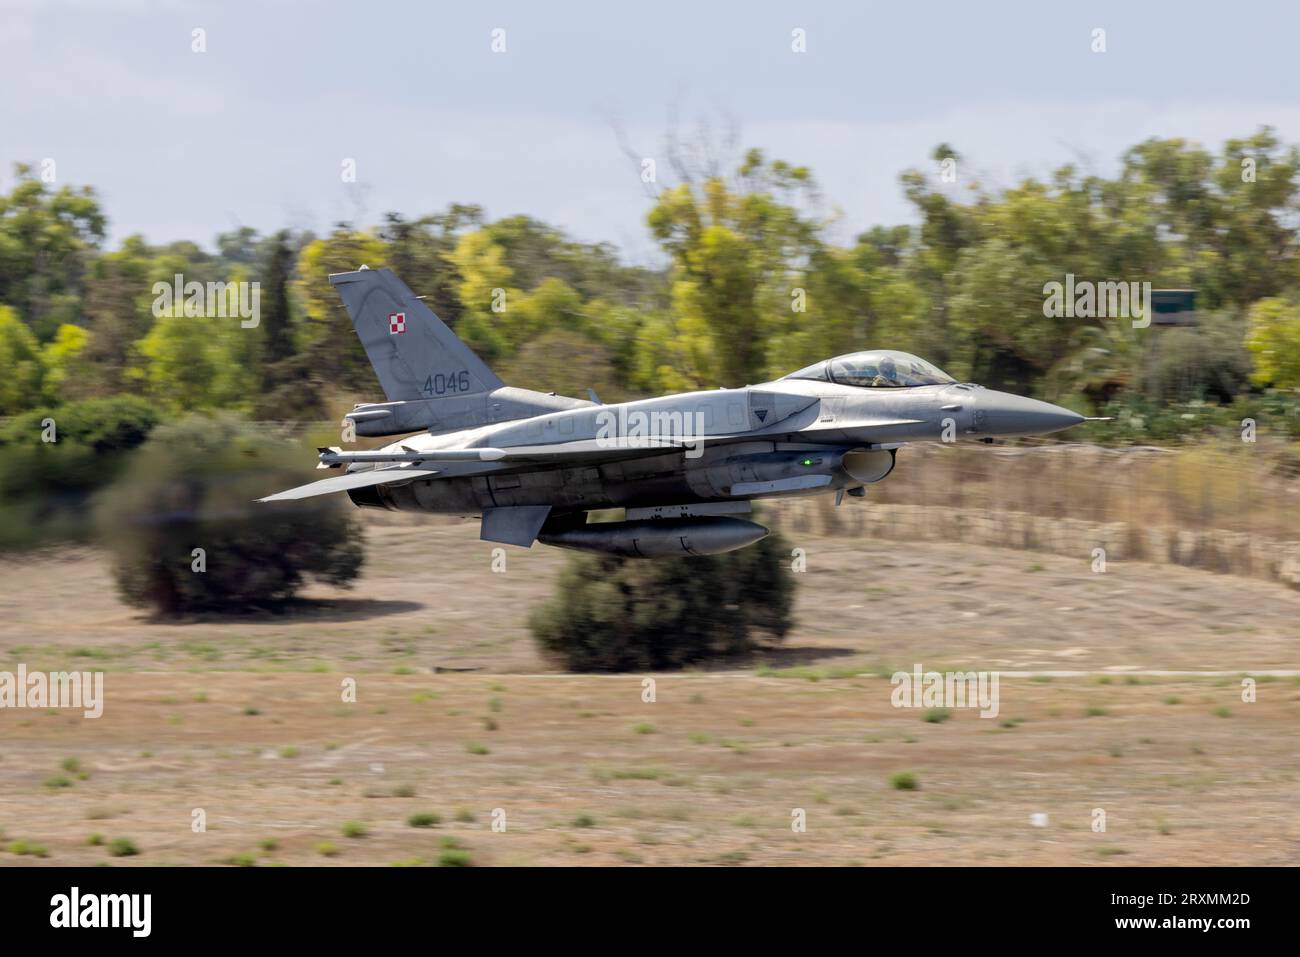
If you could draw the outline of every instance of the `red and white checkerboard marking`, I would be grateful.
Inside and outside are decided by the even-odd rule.
[[[396,313],[388,315],[390,334],[400,334],[406,332],[406,318],[405,313]]]

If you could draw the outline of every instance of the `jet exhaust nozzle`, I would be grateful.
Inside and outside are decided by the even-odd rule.
[[[543,528],[537,540],[544,544],[636,558],[682,557],[718,554],[747,546],[765,537],[770,531],[765,526],[746,520],[727,517],[682,517],[684,518],[594,523],[549,529]]]

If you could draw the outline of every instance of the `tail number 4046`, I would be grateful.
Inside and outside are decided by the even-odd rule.
[[[434,374],[427,377],[421,391],[427,395],[434,396],[468,392],[470,388],[470,379],[467,369],[462,371],[443,374]]]

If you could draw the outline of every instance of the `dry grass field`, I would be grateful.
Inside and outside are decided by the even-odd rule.
[[[1300,684],[1293,676],[1258,677],[1257,702],[1243,703],[1240,674],[1300,668],[1300,593],[1269,583],[1170,566],[1118,563],[1095,575],[1086,560],[965,545],[829,538],[791,540],[806,551],[794,630],[779,651],[705,671],[656,675],[655,702],[643,702],[642,676],[560,675],[537,656],[525,624],[528,608],[547,595],[565,555],[553,549],[509,550],[506,573],[494,574],[474,524],[401,523],[370,528],[367,574],[352,592],[312,588],[309,603],[287,615],[237,614],[182,623],[156,624],[117,601],[102,556],[88,549],[0,562],[0,668],[105,670],[105,715],[91,721],[67,711],[0,710],[0,863],[9,864],[792,864],[1283,864],[1300,862]],[[887,673],[919,662],[927,669],[1002,670],[1001,712],[995,720],[957,709],[947,717],[891,707]],[[1230,671],[1220,676],[1132,674],[1153,671]],[[356,678],[357,703],[342,702],[343,679]],[[191,831],[194,809],[206,812],[207,832]],[[1106,832],[1092,830],[1094,808],[1106,811]],[[806,832],[791,830],[794,809],[806,812]],[[915,789],[894,786],[900,773],[911,773]]]

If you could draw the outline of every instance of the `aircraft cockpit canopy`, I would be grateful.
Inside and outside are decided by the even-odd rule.
[[[841,385],[872,388],[896,388],[954,383],[954,379],[927,361],[911,354],[889,350],[876,350],[849,354],[826,360],[785,376],[786,379],[810,379],[834,382]]]

